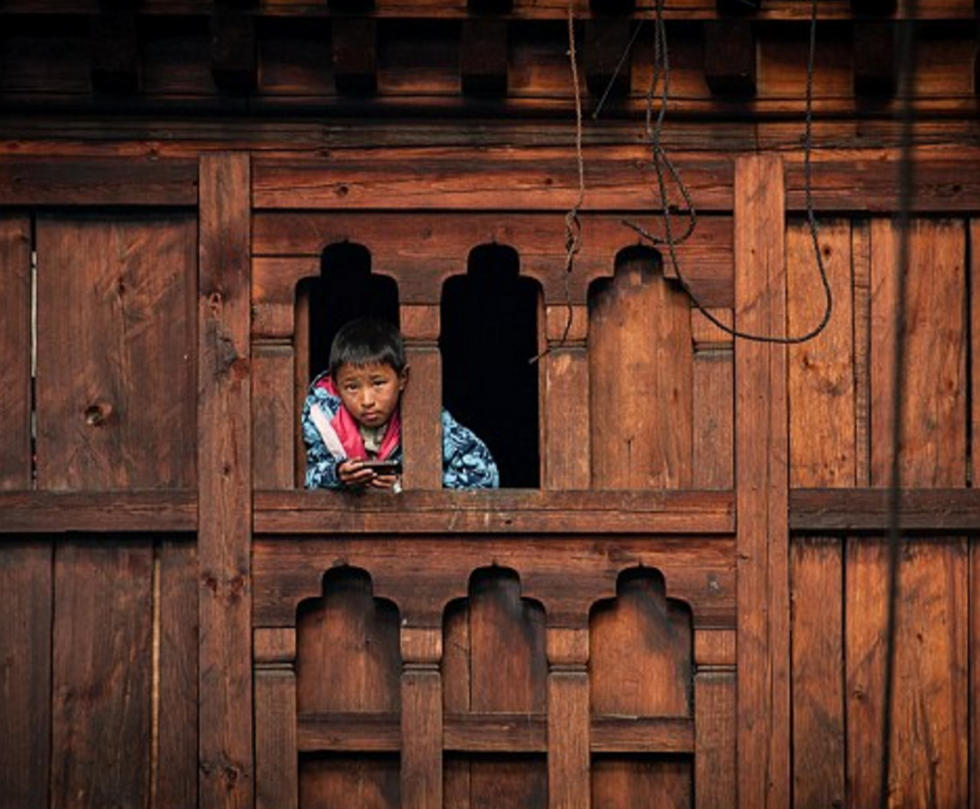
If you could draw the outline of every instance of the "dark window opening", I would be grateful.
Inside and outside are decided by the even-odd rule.
[[[321,277],[307,280],[305,289],[309,296],[309,378],[311,379],[327,368],[331,344],[337,331],[348,321],[363,317],[375,317],[399,325],[399,307],[397,282],[390,277],[372,274],[370,252],[363,246],[348,242],[327,246],[322,254]]]
[[[513,249],[495,245],[482,245],[470,252],[467,275],[449,278],[444,285],[441,303],[441,343],[444,405],[457,420],[474,431],[488,446],[498,465],[502,487],[529,488],[539,487],[539,421],[538,366],[528,361],[537,354],[539,341],[537,320],[540,286],[532,279],[519,277],[518,255]]]

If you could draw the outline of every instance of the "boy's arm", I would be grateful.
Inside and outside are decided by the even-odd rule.
[[[497,467],[488,448],[472,431],[457,422],[445,409],[442,413],[443,439],[443,484],[445,488],[457,489],[476,488],[497,488],[499,484],[499,475]]]
[[[335,457],[328,449],[311,415],[311,408],[320,406],[317,399],[312,393],[305,400],[302,416],[302,427],[304,442],[306,446],[306,467],[305,484],[308,489],[324,488],[331,489],[340,489],[344,487],[338,476],[337,467],[342,458]]]

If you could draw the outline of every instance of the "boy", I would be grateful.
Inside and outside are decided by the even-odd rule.
[[[400,491],[399,475],[370,469],[364,462],[375,460],[401,461],[402,455],[400,440],[400,398],[409,378],[402,339],[397,329],[385,321],[370,319],[349,321],[338,332],[331,346],[328,369],[313,381],[304,405],[302,419],[303,435],[307,448],[306,488],[357,489],[369,487]],[[443,447],[443,485],[447,488],[490,488],[499,486],[498,470],[487,448],[482,441],[442,410]]]

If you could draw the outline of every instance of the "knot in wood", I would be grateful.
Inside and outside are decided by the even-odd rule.
[[[103,401],[99,401],[86,408],[84,412],[84,417],[87,424],[94,427],[101,426],[105,424],[113,411],[113,407],[110,403]]]

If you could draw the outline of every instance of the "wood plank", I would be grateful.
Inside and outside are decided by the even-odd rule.
[[[866,486],[870,484],[870,463],[871,447],[870,406],[871,296],[870,292],[871,268],[870,223],[866,220],[852,220],[853,326],[854,398],[855,454],[855,485]]]
[[[691,308],[691,332],[694,351],[692,377],[692,486],[698,489],[731,489],[734,484],[734,362],[733,339],[712,323],[696,309]],[[713,309],[712,315],[731,326],[732,318],[731,310]]]
[[[0,590],[4,595],[4,608],[0,616],[0,657],[4,662],[0,688],[0,708],[8,737],[17,742],[0,745],[0,801],[6,807],[48,806],[49,802],[51,751],[51,686],[52,548],[49,542],[20,540],[0,548]]]
[[[157,766],[154,771],[153,807],[193,806],[197,799],[198,624],[197,551],[193,542],[165,539],[158,544],[159,586],[158,612],[159,630],[159,645]]]
[[[71,751],[71,755],[53,754],[51,764],[50,806],[55,807],[103,807],[107,805],[145,806],[149,804],[151,751],[152,583],[152,544],[147,540],[133,539],[125,541],[63,541],[56,549],[54,564],[54,592],[51,739],[53,751]]]
[[[402,398],[402,444],[405,461],[403,480],[405,490],[420,489],[441,489],[443,484],[442,455],[442,425],[441,418],[442,394],[442,380],[441,357],[436,345],[416,345],[409,343],[406,347],[406,358],[411,370],[411,382],[406,388]]]
[[[592,714],[616,714],[629,716],[692,717],[693,643],[690,613],[685,607],[666,599],[664,578],[654,570],[631,569],[619,575],[615,600],[598,603],[591,612],[589,646],[590,701]],[[689,758],[655,776],[648,769],[647,762],[623,762],[612,768],[597,768],[592,779],[593,794],[604,798],[601,805],[615,807],[631,806],[629,795],[642,791],[653,805],[689,805],[691,801],[692,768]],[[693,751],[693,722],[689,722],[690,745],[685,752]],[[639,671],[645,672],[642,678],[635,677]]]
[[[295,420],[300,410],[294,410],[294,351],[291,345],[275,343],[253,343],[252,390],[253,487],[265,489],[293,489],[295,437],[297,430]]]
[[[691,487],[693,434],[692,416],[693,360],[689,298],[660,274],[660,260],[652,251],[644,249],[621,253],[617,258],[616,274],[612,282],[601,282],[593,287],[590,305],[589,342],[592,475],[594,489],[670,489]]]
[[[256,158],[254,198],[256,208],[376,208],[379,197],[385,200],[385,208],[459,208],[473,210],[568,210],[578,193],[577,167],[568,150],[553,147],[518,151],[495,147],[475,153],[466,148],[400,149],[395,160],[380,160],[377,153],[347,153],[342,165],[326,160],[317,161]],[[587,148],[585,210],[649,210],[650,187],[655,178],[645,146],[605,147],[600,150]],[[726,157],[676,153],[670,155],[688,186],[699,211],[731,210],[732,162]],[[438,181],[423,194],[419,194],[419,181],[426,176]]]
[[[326,246],[349,240],[370,249],[372,271],[396,279],[400,303],[432,305],[440,299],[445,280],[461,273],[474,246],[490,243],[510,247],[519,254],[521,275],[535,279],[541,286],[546,304],[565,306],[569,300],[575,305],[586,304],[591,280],[613,275],[617,253],[635,244],[636,234],[622,225],[622,215],[582,213],[582,246],[566,292],[564,275],[555,271],[556,262],[565,260],[563,218],[539,211],[512,213],[477,211],[449,212],[370,212],[344,210],[331,213],[283,211],[256,214],[254,252],[271,260],[255,261],[254,303],[269,336],[289,337],[283,312],[294,305],[297,281],[309,275],[312,265],[301,258],[319,258]],[[733,304],[731,217],[702,215],[692,237],[677,247],[678,258],[696,295],[706,306],[729,307]],[[662,231],[660,216],[637,217],[645,227]],[[459,167],[446,168],[455,177]]]
[[[67,158],[32,156],[0,159],[0,205],[98,205],[157,206],[194,206],[197,202],[196,161],[188,159],[163,159],[131,156]]]
[[[971,427],[970,480],[974,482],[980,481],[980,399],[977,395],[977,382],[980,378],[980,352],[977,348],[977,342],[980,338],[980,248],[980,219],[973,218],[969,224],[969,243],[971,247],[971,262],[968,268],[968,288],[970,292],[970,306],[971,364],[970,371],[972,398]],[[970,541],[970,627],[969,646],[971,657],[970,663],[969,704],[973,706],[980,705],[980,661],[977,656],[980,645],[980,542],[973,536]],[[970,714],[969,742],[970,758],[968,765],[971,773],[969,786],[971,799],[970,809],[980,809],[980,778],[976,775],[980,770],[980,712],[974,707]]]
[[[256,742],[256,809],[297,809],[298,794],[296,679],[295,675],[296,635],[294,628],[256,630],[254,635],[253,655],[255,662]]]
[[[711,809],[715,807],[736,805],[737,764],[736,741],[736,673],[731,667],[726,670],[699,670],[695,676],[695,751],[694,774],[696,809]]]
[[[587,809],[590,805],[590,793],[589,680],[583,664],[581,670],[550,670],[548,678],[548,809]]]
[[[541,457],[543,470],[542,488],[548,490],[589,489],[591,477],[591,444],[589,393],[589,357],[585,341],[588,325],[587,311],[581,306],[573,306],[570,314],[567,306],[549,306],[544,309],[544,341],[548,351],[539,361],[543,367],[539,371],[542,419]],[[567,324],[568,334],[564,334]],[[566,339],[562,346],[563,335]]]
[[[442,770],[443,746],[442,695],[441,678],[437,663],[406,660],[401,680],[402,707],[401,720],[402,751],[401,756],[401,806],[407,809],[440,809],[443,805],[443,774]]]
[[[758,808],[787,806],[790,802],[789,649],[789,601],[788,584],[786,347],[744,341],[736,348],[736,447],[738,669],[754,676],[738,678],[738,806]],[[735,208],[736,326],[743,331],[774,335],[785,332],[784,194],[782,161],[778,156],[762,155],[737,159]]]
[[[198,409],[199,528],[198,533],[200,645],[199,650],[199,804],[202,809],[249,809],[253,803],[253,776],[250,543],[252,522],[249,339],[250,170],[248,156],[223,153],[202,156],[200,166]]]
[[[578,534],[582,533],[730,535],[735,530],[733,493],[726,491],[689,491],[679,490],[619,492],[498,490],[452,492],[436,491],[406,491],[396,498],[360,497],[334,492],[306,492],[256,491],[254,517],[255,532],[265,534],[323,533],[325,525],[332,531],[351,533],[413,533],[432,534],[469,532],[518,534],[537,533]]]
[[[46,492],[22,491],[0,492],[0,543],[9,534],[38,533],[47,534],[71,531],[104,533],[113,532],[189,532],[195,530],[197,523],[197,498],[194,490],[178,489],[174,490],[134,490],[122,492]]]
[[[0,295],[4,301],[5,314],[0,324],[0,490],[30,488],[32,484],[31,431],[31,273],[30,258],[31,244],[30,219],[24,215],[6,214],[0,216]]]
[[[799,532],[871,532],[882,533],[888,530],[888,494],[886,489],[877,488],[836,489],[793,489],[790,494],[790,529]],[[900,521],[903,531],[927,532],[933,534],[975,532],[980,524],[980,497],[975,489],[928,488],[924,489],[904,489],[900,497]]]
[[[793,779],[794,807],[845,805],[845,729],[843,665],[844,660],[843,593],[844,572],[841,540],[834,538],[820,539],[794,539],[791,551],[791,583],[794,607],[792,617]]]
[[[106,214],[96,217],[41,215],[36,226],[38,263],[37,428],[37,488],[54,490],[83,489],[179,488],[195,484],[194,315],[196,225],[192,217],[184,215],[130,215]],[[66,345],[72,345],[72,362],[65,363]]]

